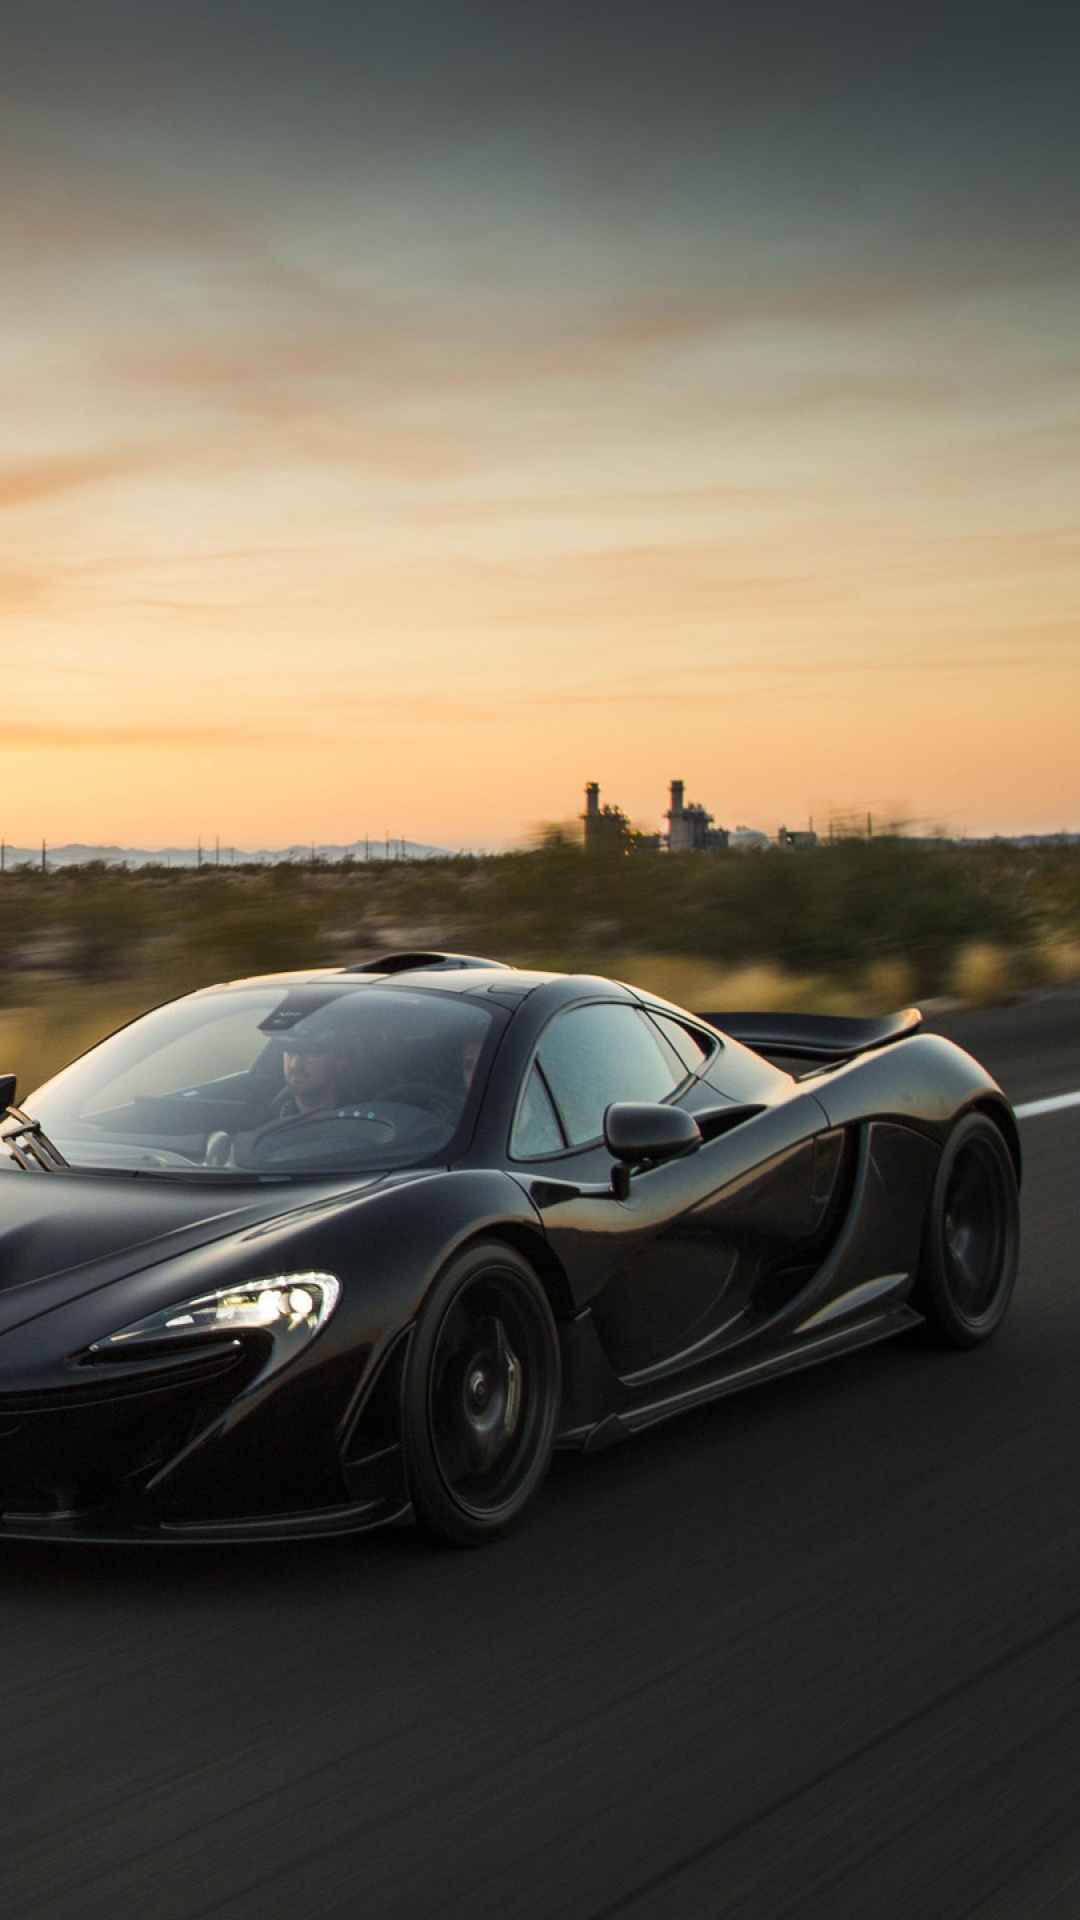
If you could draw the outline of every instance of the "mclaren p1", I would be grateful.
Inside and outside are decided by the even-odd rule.
[[[592,1450],[731,1392],[921,1326],[956,1348],[985,1342],[1006,1314],[1017,1266],[1020,1145],[1010,1105],[987,1072],[951,1043],[922,1031],[917,1011],[871,1019],[687,1012],[629,984],[521,970],[467,956],[409,952],[351,968],[272,975],[211,987],[144,1014],[20,1102],[10,1074],[0,1087],[0,1534],[37,1540],[196,1541],[322,1536],[414,1519],[443,1542],[479,1544],[513,1523],[540,1488],[554,1447]]]

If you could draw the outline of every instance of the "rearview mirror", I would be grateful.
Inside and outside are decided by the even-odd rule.
[[[604,1116],[604,1141],[617,1164],[612,1173],[612,1188],[618,1198],[625,1198],[628,1191],[631,1166],[645,1162],[660,1163],[692,1150],[701,1144],[701,1134],[695,1117],[681,1108],[651,1103],[617,1102],[608,1107]]]

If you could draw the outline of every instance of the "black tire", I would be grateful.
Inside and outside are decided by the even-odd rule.
[[[544,1290],[528,1262],[513,1249],[497,1242],[469,1247],[443,1271],[423,1305],[412,1339],[403,1389],[403,1436],[406,1467],[415,1516],[422,1527],[441,1541],[476,1546],[494,1538],[515,1522],[540,1486],[550,1463],[560,1396],[560,1350],[553,1316]]]
[[[959,1122],[945,1144],[928,1210],[919,1273],[911,1304],[924,1314],[937,1343],[964,1349],[983,1343],[997,1330],[1008,1308],[1016,1275],[1019,1245],[1019,1217],[1017,1177],[1011,1154],[998,1128],[982,1114],[969,1114]]]

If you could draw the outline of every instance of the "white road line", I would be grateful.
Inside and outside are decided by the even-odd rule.
[[[1080,1105],[1080,1090],[1021,1104],[1014,1109],[1017,1119],[1026,1119],[1057,1112]]]

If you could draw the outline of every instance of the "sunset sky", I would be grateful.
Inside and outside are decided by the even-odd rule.
[[[4,0],[0,50],[0,832],[10,841],[228,842],[252,846],[394,834],[451,847],[507,844],[579,809],[585,780],[655,828],[673,775],[724,824],[795,825],[855,806],[968,831],[1080,828],[1080,17],[1075,0],[875,7],[822,0],[618,0]]]

